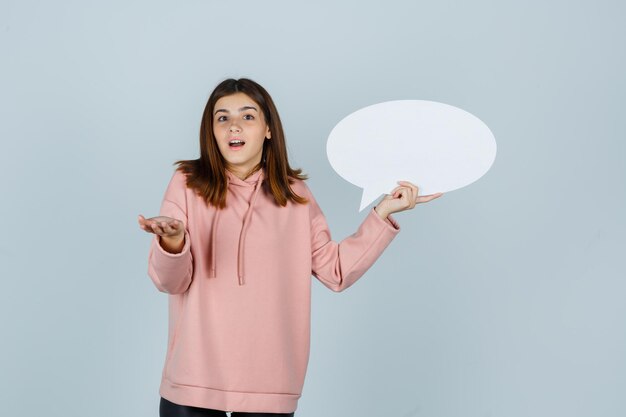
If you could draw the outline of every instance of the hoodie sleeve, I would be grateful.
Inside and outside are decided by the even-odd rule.
[[[389,215],[385,221],[372,208],[355,233],[347,237],[339,243],[333,241],[324,214],[309,191],[312,249],[312,273],[323,285],[336,292],[342,291],[349,287],[361,277],[374,263],[393,239],[399,232],[400,228],[396,221]]]
[[[160,237],[154,234],[151,243],[148,260],[148,274],[159,291],[171,294],[177,294],[185,292],[191,283],[193,270],[193,262],[188,228],[185,176],[180,172],[176,170],[168,185],[161,206],[159,215],[174,218],[182,221],[185,227],[184,246],[180,253],[174,254],[165,251],[160,244]]]

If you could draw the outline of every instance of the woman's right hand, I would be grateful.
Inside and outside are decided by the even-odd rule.
[[[140,214],[138,218],[139,225],[144,231],[158,235],[170,239],[183,239],[185,231],[183,222],[176,219],[164,216],[159,216],[146,219],[145,217]]]
[[[185,243],[185,229],[182,221],[172,218],[164,216],[159,216],[147,219],[146,219],[141,215],[139,215],[138,219],[140,227],[145,231],[160,236],[159,243],[162,248],[169,253],[176,254],[181,252]]]

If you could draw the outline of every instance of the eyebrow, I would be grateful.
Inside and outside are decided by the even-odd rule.
[[[258,110],[253,106],[244,106],[239,109],[240,112],[250,109],[254,110],[258,112]],[[215,111],[214,114],[218,114],[216,113],[221,112],[229,113],[229,111],[225,109],[219,109]]]

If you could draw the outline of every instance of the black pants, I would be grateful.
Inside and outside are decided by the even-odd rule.
[[[202,408],[190,406],[180,405],[171,402],[161,396],[159,412],[161,417],[224,417],[227,415],[225,411]],[[237,412],[232,412],[230,417],[293,417],[295,413],[259,413]]]

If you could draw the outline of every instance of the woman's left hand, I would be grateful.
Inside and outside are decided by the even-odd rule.
[[[443,195],[443,193],[438,193],[422,196],[418,196],[418,187],[410,182],[406,181],[398,181],[399,186],[393,189],[392,192],[384,197],[375,208],[376,211],[384,220],[389,214],[415,208],[414,207],[420,203],[426,203]]]

